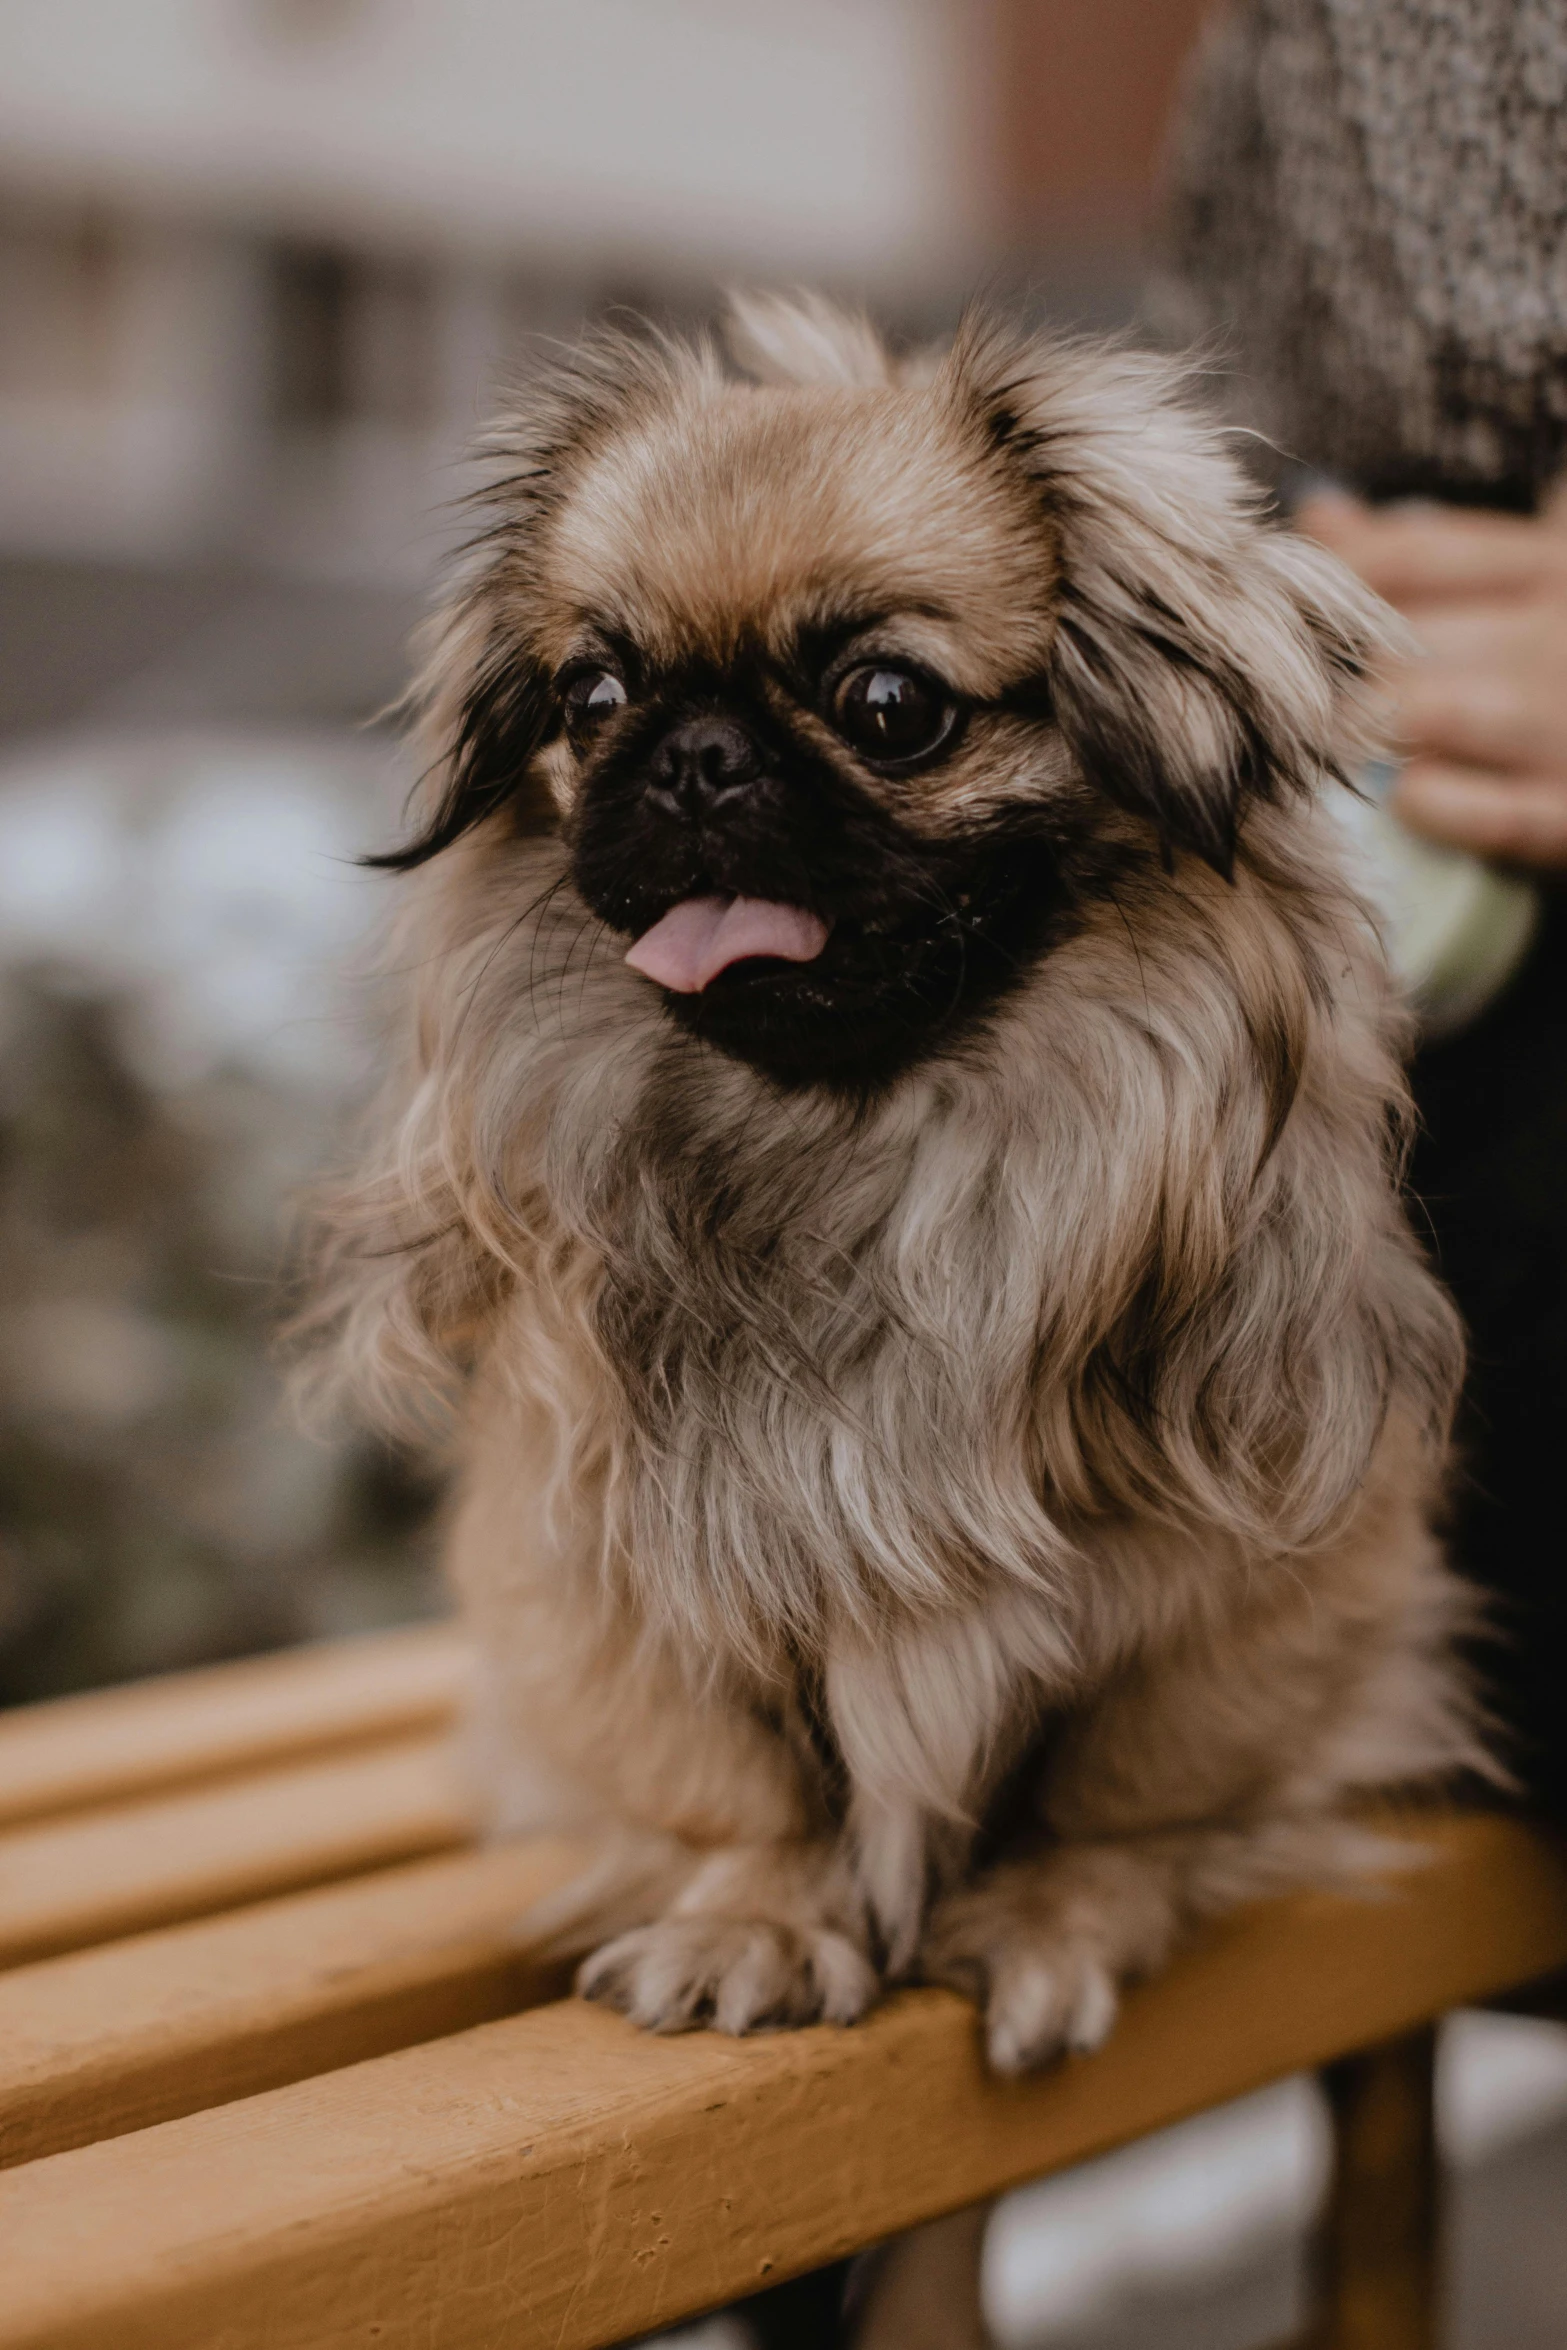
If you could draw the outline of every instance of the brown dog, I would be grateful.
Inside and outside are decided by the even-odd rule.
[[[504,425],[493,521],[449,607],[423,693],[437,767],[406,867],[411,1014],[374,1165],[338,1202],[326,1313],[356,1384],[394,1419],[446,1398],[462,1431],[451,1563],[483,1657],[482,1782],[496,1828],[590,1831],[610,1856],[556,1930],[588,1952],[581,1987],[656,2029],[854,2019],[891,1975],[955,1979],[983,2000],[991,2061],[1011,2072],[1105,2036],[1123,1979],[1158,1965],[1188,1920],[1356,1861],[1355,1799],[1483,1760],[1448,1642],[1463,1603],[1428,1529],[1460,1358],[1456,1323],[1400,1212],[1401,1025],[1321,801],[1358,739],[1357,684],[1384,641],[1384,613],[1330,558],[1261,521],[1234,465],[1156,359],[968,324],[946,355],[900,367],[863,324],[812,302],[740,305],[740,381],[707,347],[604,338],[562,363]]]

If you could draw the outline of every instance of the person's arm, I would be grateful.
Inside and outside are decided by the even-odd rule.
[[[1346,496],[1321,496],[1303,505],[1297,520],[1411,619],[1424,655],[1393,674],[1398,741],[1408,757],[1392,802],[1410,829],[1498,862],[1567,872],[1567,501],[1561,495],[1538,520],[1418,506],[1373,510]]]

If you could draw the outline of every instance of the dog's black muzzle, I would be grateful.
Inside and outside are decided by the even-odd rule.
[[[1043,939],[1062,898],[1055,855],[1032,819],[996,822],[965,837],[932,841],[914,834],[864,788],[796,747],[781,745],[729,709],[692,709],[617,750],[584,784],[571,839],[574,879],[589,907],[627,940],[639,938],[678,903],[692,897],[757,897],[805,908],[829,926],[828,945],[808,964],[757,957],[726,969],[698,994],[665,996],[670,1015],[681,1024],[785,1084],[825,1083],[863,1089],[881,1085],[994,1000]]]

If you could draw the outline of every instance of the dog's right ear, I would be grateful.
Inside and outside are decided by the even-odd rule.
[[[444,607],[425,625],[419,675],[400,709],[431,758],[417,795],[420,816],[410,839],[364,863],[399,872],[421,866],[505,805],[521,832],[549,830],[555,822],[555,807],[536,770],[537,758],[560,724],[552,677],[532,651],[544,531],[580,467],[616,432],[721,372],[710,342],[682,343],[651,328],[598,328],[520,383],[478,444],[477,457],[492,478],[473,500],[483,524],[462,555]]]
[[[559,723],[551,678],[521,644],[496,632],[478,652],[465,657],[461,621],[437,632],[415,700],[422,706],[421,733],[441,745],[436,766],[424,780],[427,792],[441,777],[434,801],[411,837],[398,848],[360,860],[370,868],[406,873],[421,866],[509,802],[519,831],[539,833],[553,826],[553,805],[534,772],[536,756]]]

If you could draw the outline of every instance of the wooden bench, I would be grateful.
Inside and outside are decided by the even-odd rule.
[[[1346,2350],[1409,2350],[1431,2339],[1430,2024],[1450,2007],[1489,1999],[1567,1966],[1567,1863],[1547,1838],[1508,1818],[1435,1816],[1413,1823],[1431,1862],[1371,1895],[1301,1897],[1256,1908],[1210,1933],[1161,1980],[1133,1994],[1108,2048],[1029,2085],[986,2077],[971,2009],[944,1991],[896,1994],[861,2027],[752,2038],[653,2038],[572,1999],[512,1938],[518,1911],[572,1864],[562,1847],[470,1848],[446,1738],[464,1664],[457,1636],[442,1626],[347,1643],[0,1715],[0,2350],[589,2350],[670,2323],[1304,2068],[1326,2068],[1339,2146],[1314,2343]]]

